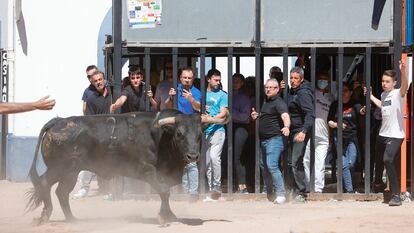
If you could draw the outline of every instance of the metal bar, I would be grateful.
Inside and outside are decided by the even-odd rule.
[[[200,75],[201,107],[201,113],[205,113],[206,96],[205,69],[205,64],[206,48],[200,48]],[[199,177],[199,187],[200,193],[206,193],[206,153],[205,138],[204,133],[202,137],[201,154],[200,164]]]
[[[311,131],[312,132],[310,140],[310,192],[315,192],[315,123],[314,126]],[[316,73],[316,48],[312,46],[311,51],[311,82],[313,93],[314,93],[313,98],[313,108],[315,112],[316,97],[315,93]]]
[[[212,62],[211,67],[213,69],[217,68],[216,67],[216,56],[212,56],[211,59],[211,64]]]
[[[147,91],[151,90],[150,79],[151,61],[150,52],[150,48],[146,48],[144,49],[145,53],[144,63],[145,71],[145,75],[146,91]],[[146,98],[146,107],[145,105],[146,111],[150,111],[150,101],[147,95]]]
[[[236,71],[235,73],[240,73],[240,56],[236,56],[236,60],[235,58],[236,62],[236,69],[235,67]]]
[[[286,103],[287,103],[288,99],[288,79],[289,75],[288,60],[288,49],[289,48],[285,47],[283,49],[283,79],[285,83],[285,87],[287,87],[283,89],[283,96]],[[287,170],[286,168],[285,170]]]
[[[371,183],[370,178],[371,170],[370,172],[371,150],[370,152],[371,146],[371,142],[370,131],[371,127],[365,127],[365,167],[364,171],[365,177],[365,193],[367,196],[370,192],[370,185]],[[371,93],[371,48],[367,46],[365,53],[365,84],[367,89],[367,93]],[[366,112],[365,119],[365,126],[371,126],[371,107],[370,103],[371,103],[369,94],[366,94],[365,99]]]
[[[260,191],[260,158],[261,154],[260,151],[259,130],[259,122],[260,121],[256,120],[255,125],[255,193],[259,193]],[[255,51],[255,103],[256,111],[260,113],[260,98],[261,84],[260,79],[261,81],[260,66],[261,66],[260,61],[261,52],[260,48],[256,48]]]
[[[397,85],[397,87],[400,87],[401,83],[401,72],[399,68],[399,61],[401,60],[402,48],[402,41],[401,37],[402,27],[402,0],[395,0],[394,3],[394,16],[393,18],[394,22],[393,38],[394,54],[393,67],[394,69],[397,73],[398,80]]]
[[[288,104],[288,81],[290,73],[288,66],[288,58],[289,60],[288,53],[288,48],[284,47],[282,52],[283,56],[283,79],[285,83],[285,87],[283,90],[283,98],[286,104]],[[290,175],[288,163],[288,157],[290,153],[290,146],[287,146],[287,149],[284,150],[282,159],[284,167],[283,172],[283,174],[286,182],[289,179],[293,179],[293,177],[289,177]]]
[[[178,71],[178,48],[176,47],[175,46],[172,50],[172,54],[173,54],[172,58],[173,72],[173,87],[176,91],[177,90],[178,82],[178,77],[177,79]],[[173,105],[174,109],[178,109],[178,97],[179,96],[175,95],[173,97]]]
[[[338,88],[338,106],[337,113],[338,117],[337,122],[337,140],[336,138],[337,144],[337,193],[342,195],[343,191],[343,184],[342,180],[343,174],[342,170],[343,162],[342,158],[343,152],[343,127],[342,129],[343,121],[343,103],[342,105],[343,100],[342,96],[343,86],[343,69],[344,63],[343,65],[344,55],[344,48],[339,46],[338,51],[338,78],[337,82]]]
[[[256,111],[260,113],[260,98],[261,76],[261,49],[260,44],[261,22],[261,0],[256,0],[255,3],[255,62],[255,103]],[[256,120],[255,125],[255,193],[260,193],[260,158],[261,154],[260,152],[259,129],[259,122],[260,121]]]
[[[231,116],[227,125],[227,135],[228,144],[227,163],[227,182],[228,180],[227,187],[227,191],[230,195],[233,191],[233,135],[233,122]],[[233,66],[233,48],[229,47],[227,51],[228,55],[228,108],[232,113],[233,99],[233,84],[232,80]]]
[[[112,4],[113,8],[112,11],[113,17],[112,33],[113,31],[113,43],[114,47],[113,54],[113,73],[114,77],[113,90],[112,96],[114,102],[121,94],[122,70],[122,1],[116,0],[112,0]]]

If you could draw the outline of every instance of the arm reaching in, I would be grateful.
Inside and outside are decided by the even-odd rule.
[[[24,103],[1,103],[0,106],[0,114],[10,114],[24,112],[36,110],[52,110],[55,105],[56,101],[53,99],[49,99],[49,95],[44,97],[34,102]]]

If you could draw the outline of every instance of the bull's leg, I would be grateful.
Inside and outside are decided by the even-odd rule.
[[[160,214],[159,212],[158,220],[161,226],[165,226],[168,224],[166,223],[172,222],[177,220],[177,218],[173,212],[171,211],[169,203],[169,199],[170,193],[168,192],[164,192],[159,194],[160,195],[161,203]]]
[[[40,176],[40,181],[41,179],[39,190],[40,197],[43,202],[44,206],[40,217],[34,219],[34,223],[38,225],[48,222],[53,210],[53,206],[52,204],[50,191],[52,186],[57,182],[57,173],[52,170],[47,170],[44,174]]]
[[[145,170],[144,176],[144,180],[150,184],[154,190],[155,190],[159,193],[161,201],[161,205],[160,212],[158,218],[158,220],[161,226],[165,226],[169,222],[175,221],[177,218],[171,210],[169,205],[170,187],[161,180],[160,179],[157,172],[155,167],[151,165],[147,165],[143,170]]]
[[[59,184],[56,190],[56,194],[58,198],[63,212],[65,216],[66,221],[75,221],[76,219],[73,215],[70,207],[69,200],[69,195],[72,190],[73,190],[76,183],[77,177],[77,173],[68,173],[68,174],[60,179]]]

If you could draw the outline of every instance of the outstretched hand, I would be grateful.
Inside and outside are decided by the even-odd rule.
[[[57,102],[53,99],[49,99],[50,96],[45,96],[37,101],[33,102],[33,106],[37,109],[40,110],[52,110],[56,103]]]

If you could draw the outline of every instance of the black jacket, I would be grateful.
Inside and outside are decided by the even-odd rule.
[[[313,96],[313,92],[310,83],[306,79],[298,88],[294,89],[293,88],[289,90],[288,101],[288,107],[291,123],[291,127],[290,129],[292,133],[296,133],[302,131],[304,131],[306,134],[311,133],[312,126],[314,125],[315,116],[314,111]]]

